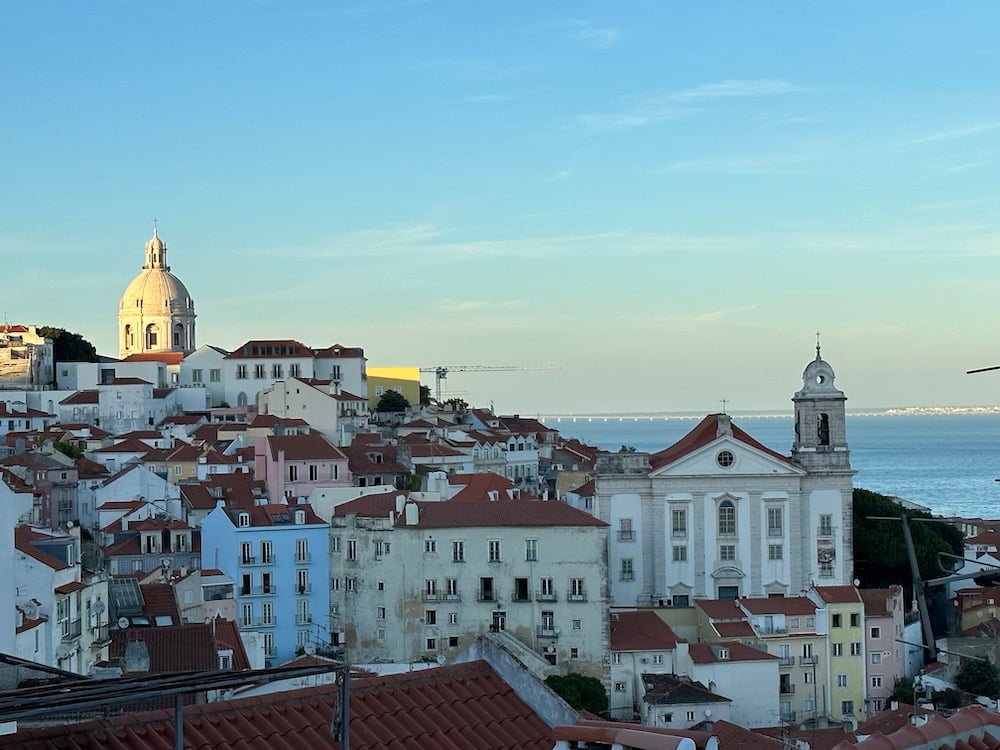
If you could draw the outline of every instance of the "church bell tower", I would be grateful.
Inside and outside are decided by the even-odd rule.
[[[809,471],[850,471],[849,449],[846,439],[846,395],[834,386],[835,377],[833,369],[821,356],[820,344],[817,340],[816,358],[807,365],[803,373],[803,388],[793,395],[795,418],[795,439],[790,456]]]

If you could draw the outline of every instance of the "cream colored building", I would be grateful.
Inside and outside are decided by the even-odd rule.
[[[0,389],[15,389],[38,390],[49,386],[54,380],[54,352],[52,340],[39,335],[36,326],[10,325],[0,325]]]
[[[145,261],[140,272],[129,284],[121,298],[118,317],[119,341],[119,358],[124,358],[138,353],[155,352],[193,352],[196,347],[194,302],[184,284],[171,272],[167,260],[167,245],[158,235],[154,226],[153,237],[145,244]]]
[[[579,672],[607,681],[606,656],[609,640],[606,588],[606,524],[562,503],[515,499],[517,491],[510,482],[494,475],[478,475],[466,488],[447,501],[412,500],[406,493],[391,492],[364,496],[336,507],[332,519],[330,558],[332,629],[346,638],[347,658],[356,663],[379,661],[404,662],[447,660],[488,631],[504,631],[562,672]]]

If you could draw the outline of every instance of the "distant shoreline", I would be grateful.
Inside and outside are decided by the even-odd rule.
[[[539,414],[535,417],[542,422],[609,421],[701,420],[707,414],[703,412],[681,411],[645,412],[592,412]],[[914,407],[883,407],[847,408],[846,412],[848,417],[871,416],[936,416],[1000,414],[1000,406],[944,406]],[[786,412],[779,412],[775,410],[734,410],[729,412],[731,416],[739,418],[791,418],[794,412],[790,409]]]

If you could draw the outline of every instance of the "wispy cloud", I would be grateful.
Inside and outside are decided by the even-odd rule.
[[[801,166],[815,162],[817,156],[802,154],[771,154],[767,155],[726,157],[682,160],[670,163],[665,167],[666,171],[680,172],[757,175],[773,175],[792,174],[798,172]]]
[[[559,182],[564,181],[570,178],[574,171],[578,154],[574,154],[567,162],[562,169],[559,170],[549,178],[548,182]]]
[[[580,114],[576,119],[577,126],[592,134],[615,131],[631,130],[653,124],[692,116],[713,102],[725,99],[776,96],[800,92],[802,88],[789,82],[775,79],[730,80],[672,92],[641,95],[631,105],[614,112]]]
[[[509,309],[522,303],[517,300],[489,300],[485,299],[477,300],[462,300],[446,298],[437,301],[437,309],[442,312],[447,313],[467,313],[475,311],[486,310]]]
[[[963,127],[939,131],[915,138],[909,141],[909,145],[915,145],[956,140],[973,137],[994,131],[1000,129],[1000,121],[991,121]]]
[[[587,43],[599,49],[607,49],[616,46],[621,40],[622,34],[619,29],[611,27],[597,27],[593,26],[587,21],[574,21],[575,29],[573,33],[574,37]]]

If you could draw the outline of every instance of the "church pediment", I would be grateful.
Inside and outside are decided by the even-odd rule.
[[[735,476],[758,475],[777,475],[796,476],[804,473],[801,469],[789,461],[745,443],[730,436],[723,436],[678,458],[672,462],[658,468],[650,473],[650,477],[683,476],[708,476],[731,475]]]

